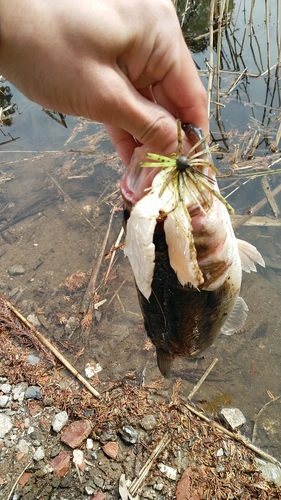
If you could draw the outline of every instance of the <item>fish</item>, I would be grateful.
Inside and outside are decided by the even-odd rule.
[[[264,261],[258,250],[248,242],[236,238],[232,227],[230,214],[234,210],[220,194],[210,150],[201,129],[191,124],[182,124],[178,121],[179,150],[170,157],[150,153],[142,146],[136,149],[129,166],[121,181],[121,192],[124,202],[124,222],[126,234],[124,252],[128,258],[134,275],[139,302],[147,334],[156,348],[158,368],[164,377],[170,378],[173,361],[177,358],[195,358],[213,344],[220,333],[230,335],[242,329],[246,320],[248,308],[240,293],[243,271],[256,271],[256,264],[264,266]],[[192,146],[185,156],[182,146],[182,129]]]

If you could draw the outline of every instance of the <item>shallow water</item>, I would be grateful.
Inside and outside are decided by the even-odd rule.
[[[72,292],[63,286],[67,278],[78,271],[88,273],[95,268],[108,225],[112,207],[116,208],[106,248],[108,252],[116,241],[122,225],[122,215],[118,184],[123,168],[108,141],[101,126],[82,119],[66,117],[67,128],[53,120],[35,104],[29,102],[11,86],[12,100],[18,104],[11,127],[2,126],[0,130],[4,134],[0,142],[7,142],[11,137],[19,139],[0,145],[0,168],[4,174],[0,176],[0,218],[2,239],[0,248],[1,290],[26,315],[35,311],[44,324],[40,328],[82,373],[88,361],[99,362],[103,369],[98,375],[102,382],[115,381],[131,371],[141,375],[145,367],[145,384],[152,384],[159,376],[153,348],[149,348],[138,303],[131,269],[121,250],[117,250],[114,263],[105,284],[104,279],[110,260],[103,260],[97,280],[97,300],[108,300],[98,308],[90,336],[77,329],[72,333],[63,321],[78,316],[82,300],[90,274],[85,277],[85,284],[79,289],[75,283]],[[248,436],[255,434],[256,443],[281,460],[280,435],[281,375],[280,371],[281,345],[279,338],[281,329],[280,301],[281,245],[281,226],[243,226],[236,231],[237,236],[256,245],[265,258],[267,267],[244,277],[241,294],[250,308],[244,331],[231,337],[221,336],[202,358],[194,361],[179,360],[175,362],[171,381],[164,381],[162,395],[169,395],[176,378],[182,378],[182,392],[186,397],[215,357],[219,359],[216,365],[193,399],[214,413],[223,403],[239,407],[247,418],[245,431]],[[250,138],[258,129],[261,135],[255,156],[267,165],[273,158],[269,145],[273,140],[280,121],[280,88],[273,68],[271,75],[247,77],[228,95],[221,95],[220,120],[215,119],[216,104],[211,104],[211,136],[222,148],[213,157],[220,172],[229,171],[235,144],[239,144],[239,161],[249,161],[241,156]],[[235,31],[223,34],[224,67],[229,71],[220,75],[221,91],[226,92],[237,76],[233,71],[243,71],[241,57],[233,58],[234,35],[241,42],[245,28],[249,29],[249,15],[242,2],[235,5]],[[248,31],[242,54],[250,73],[255,75],[267,69],[264,1],[256,1],[253,22],[257,38],[251,40],[256,55],[260,50],[262,61],[254,62]],[[243,214],[263,197],[260,178],[244,183],[239,179],[237,191],[228,198],[238,214]],[[275,2],[269,0],[271,31],[270,55],[272,64],[276,63]],[[208,55],[208,47],[193,53],[207,87],[204,60]],[[23,265],[24,274],[11,277],[8,271],[13,265]],[[231,192],[233,179],[220,181],[225,196]],[[266,203],[258,215],[272,216],[270,206]],[[268,178],[272,188],[280,184],[280,176]],[[5,175],[13,179],[3,183]],[[279,207],[281,198],[275,197]],[[53,183],[50,174],[60,186]]]

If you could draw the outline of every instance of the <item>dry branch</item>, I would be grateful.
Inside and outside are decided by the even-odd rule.
[[[6,299],[6,303],[8,307],[26,327],[32,331],[40,342],[51,351],[62,364],[82,383],[95,397],[100,398],[100,395],[91,385],[69,362],[58,350],[55,346],[54,346],[39,332],[36,329],[10,302]]]

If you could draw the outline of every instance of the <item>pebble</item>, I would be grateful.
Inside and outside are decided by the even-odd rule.
[[[12,276],[23,275],[25,272],[25,270],[23,266],[19,265],[13,265],[8,271],[11,277]]]
[[[34,386],[30,386],[26,389],[25,394],[25,398],[28,399],[34,399],[38,400],[42,398],[42,395],[38,387]]]
[[[41,324],[36,314],[32,313],[31,313],[27,316],[27,320],[36,328],[40,327]]]
[[[20,452],[26,454],[29,452],[30,448],[30,443],[24,439],[20,439],[17,445],[16,444],[16,449]]]
[[[63,442],[72,448],[78,448],[82,443],[89,435],[91,433],[92,427],[89,421],[85,420],[79,420],[72,423],[64,429],[61,435],[61,441]]]
[[[41,446],[39,446],[36,450],[34,454],[33,455],[33,460],[38,461],[42,460],[45,456],[45,452],[43,447]]]
[[[267,462],[257,457],[256,456],[255,460],[258,470],[260,470],[263,476],[267,481],[271,481],[275,483],[276,485],[281,486],[281,468],[277,465]]]
[[[76,318],[77,317],[71,316],[68,320],[66,324],[65,325],[65,332],[69,335],[73,333],[78,327],[79,329],[80,324],[79,320]]]
[[[11,391],[12,386],[8,383],[4,383],[0,385],[0,391],[4,393],[5,394],[9,394]]]
[[[162,463],[160,465],[159,463],[159,468],[162,473],[168,478],[175,481],[177,477],[177,470],[173,468]]]
[[[121,435],[121,436],[123,440],[124,441],[131,444],[135,444],[137,442],[138,436],[138,431],[136,430],[131,426],[125,426],[121,428],[123,432]]]
[[[15,401],[20,400],[18,401],[23,401],[24,397],[24,394],[28,386],[29,385],[25,382],[21,382],[15,386],[12,391],[13,397],[13,398]]]
[[[9,433],[13,426],[11,418],[9,416],[0,413],[0,438],[2,438],[6,435],[5,434]]]
[[[142,419],[141,424],[141,426],[147,431],[153,430],[156,427],[157,423],[155,417],[152,415],[147,415]]]
[[[40,359],[40,358],[36,356],[32,355],[28,355],[27,359],[30,365],[34,365],[41,360]]]
[[[117,458],[119,447],[118,448],[118,444],[115,440],[115,442],[109,442],[105,444],[102,448],[105,454],[111,458],[115,460]]]
[[[86,447],[88,450],[92,450],[94,446],[94,443],[92,438],[88,438],[86,441]]]
[[[52,427],[55,432],[59,433],[66,424],[67,424],[68,420],[68,415],[66,411],[63,411],[56,414],[52,422]]]
[[[5,408],[9,400],[9,396],[7,395],[1,395],[0,398],[0,408]]]
[[[226,423],[230,428],[233,432],[237,430],[246,423],[246,419],[242,412],[237,408],[233,408],[225,407],[220,410],[219,415],[220,419]]]
[[[70,454],[65,451],[61,451],[51,462],[51,466],[53,470],[53,474],[58,477],[64,477],[67,473],[69,469],[70,463]]]

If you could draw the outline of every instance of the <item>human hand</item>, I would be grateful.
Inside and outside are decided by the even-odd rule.
[[[110,138],[125,165],[127,166],[138,141],[154,152],[169,154],[177,149],[177,133],[174,117],[179,117],[184,122],[191,122],[208,133],[206,94],[182,35],[173,5],[170,0],[93,0],[0,0],[0,72],[29,98],[47,108],[63,113],[85,117],[105,123]]]

